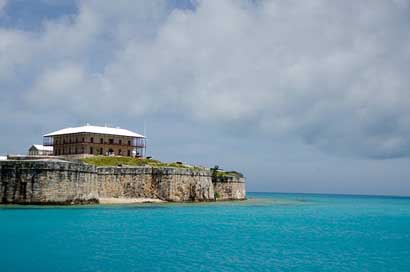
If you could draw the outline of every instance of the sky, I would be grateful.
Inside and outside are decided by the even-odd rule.
[[[180,161],[207,166],[219,165],[222,169],[242,171],[247,177],[247,191],[401,195],[410,195],[410,0],[301,1],[291,0],[124,0],[110,1],[88,0],[0,0],[0,154],[26,153],[29,145],[42,142],[42,135],[62,128],[92,124],[126,128],[146,135],[148,139],[148,155],[166,161]]]

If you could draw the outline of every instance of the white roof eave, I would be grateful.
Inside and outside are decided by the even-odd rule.
[[[42,151],[53,151],[53,147],[51,146],[45,146],[37,144],[33,144],[35,145],[32,145],[33,148],[34,146],[37,150]]]
[[[68,128],[63,129],[43,135],[43,137],[50,137],[58,135],[70,134],[81,133],[88,133],[103,134],[114,135],[130,137],[139,138],[146,138],[142,135],[125,129],[115,128],[105,127],[93,126],[87,125],[87,126]]]

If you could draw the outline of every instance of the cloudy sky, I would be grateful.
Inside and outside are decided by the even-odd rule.
[[[0,0],[0,154],[25,152],[30,144],[41,143],[43,134],[61,128],[86,124],[119,126],[142,133],[144,129],[149,140],[148,154],[166,161],[183,161],[241,171],[248,177],[248,191],[306,192],[410,195],[410,0],[301,1],[291,0],[157,0],[138,1],[130,0],[105,1],[93,0]]]

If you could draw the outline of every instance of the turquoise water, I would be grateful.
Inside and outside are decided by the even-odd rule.
[[[298,194],[254,194],[248,194],[249,200],[240,202],[189,204],[154,204],[111,206],[48,207],[4,206],[0,208],[0,271],[180,271],[410,271],[410,198],[341,196]]]

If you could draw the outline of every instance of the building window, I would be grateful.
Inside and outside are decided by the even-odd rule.
[[[129,145],[131,145],[131,141],[129,139],[128,144]]]
[[[90,147],[90,154],[93,154],[93,147]]]
[[[101,144],[103,144],[103,138],[101,138],[100,141]]]
[[[103,155],[103,148],[100,148],[100,155]]]
[[[83,144],[85,142],[85,138],[83,136],[82,140]]]
[[[131,153],[129,149],[127,152],[127,156],[131,156]]]
[[[123,140],[119,139],[119,145],[122,145],[122,141]]]
[[[91,137],[90,140],[91,143],[95,142],[94,141],[93,137]]]
[[[114,140],[113,139],[109,139],[109,144],[113,144],[114,142]]]

